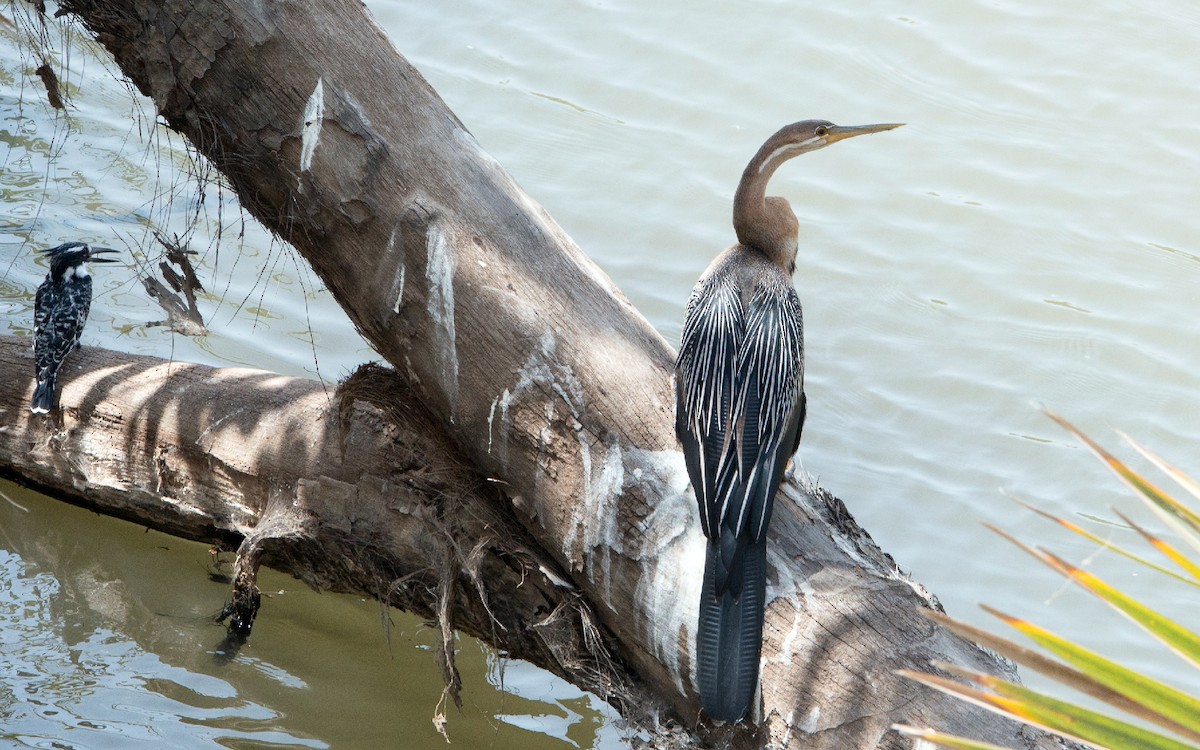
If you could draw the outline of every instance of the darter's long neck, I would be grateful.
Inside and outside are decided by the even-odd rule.
[[[798,223],[786,200],[779,198],[767,198],[765,194],[767,183],[782,164],[803,151],[799,144],[793,143],[780,144],[773,139],[765,143],[747,166],[734,196],[733,225],[740,244],[760,251],[790,272],[795,260]]]

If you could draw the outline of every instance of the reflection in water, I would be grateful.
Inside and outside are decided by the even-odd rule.
[[[326,748],[327,743],[280,729],[280,714],[266,706],[241,699],[233,685],[226,680],[168,665],[118,631],[89,623],[63,599],[109,600],[104,590],[81,590],[68,594],[51,574],[40,572],[11,551],[0,550],[0,673],[6,677],[0,685],[0,738],[17,746],[41,747],[60,740],[75,748],[142,747],[192,749],[262,746]],[[262,669],[276,677],[287,673],[266,664]],[[303,689],[303,682],[278,680],[284,686]]]
[[[259,572],[264,601],[253,635],[235,654],[222,652],[225,629],[212,621],[228,593],[228,582],[211,578],[211,546],[177,539],[66,505],[0,480],[0,674],[15,678],[0,680],[0,740],[72,742],[72,748],[135,747],[142,741],[172,748],[363,747],[444,748],[446,743],[431,722],[443,686],[429,650],[439,636],[416,617],[389,610],[390,646],[382,627],[379,604],[356,597],[314,592],[268,568]],[[622,744],[610,710],[593,697],[531,665],[505,660],[468,637],[460,637],[457,659],[464,685],[464,711],[447,715],[446,733],[459,746],[547,750],[566,747],[615,748]]]
[[[619,746],[622,735],[612,722],[613,715],[609,709],[597,710],[601,705],[596,698],[565,681],[527,663],[510,661],[497,656],[491,649],[484,649],[488,681],[509,696],[496,714],[497,719],[507,724],[538,734],[556,738],[578,748],[606,748]]]

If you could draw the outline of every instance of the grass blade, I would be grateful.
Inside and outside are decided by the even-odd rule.
[[[1131,446],[1158,468],[1170,477],[1196,499],[1200,501],[1200,484],[1190,476],[1169,463],[1124,433],[1117,431],[1121,436]]]
[[[1089,672],[1074,668],[992,633],[932,611],[921,611],[924,616],[963,637],[973,641],[1021,665],[1039,672],[1067,686],[1131,715],[1142,719],[1194,741],[1200,742],[1200,710],[1192,707],[1195,701],[1183,695],[1184,714],[1189,710],[1198,712],[1187,716],[1188,721],[1178,721],[1174,719],[1180,712],[1174,711],[1167,715],[1155,703],[1157,695],[1146,697],[1142,692],[1153,692],[1151,688],[1131,695],[1122,690],[1122,684],[1098,679]],[[984,605],[986,611],[1006,621],[1012,620],[1020,623]],[[1173,689],[1155,682],[1167,692]]]
[[[989,524],[983,525],[1062,574],[1116,609],[1194,665],[1200,667],[1200,636],[1125,595],[1093,574],[1076,567],[1047,551],[1034,549],[1007,533]]]
[[[1063,736],[1113,749],[1166,750],[1197,750],[1197,745],[1190,745],[1141,727],[1037,692],[994,676],[963,669],[958,666],[938,663],[936,667],[965,678],[993,692],[987,692],[938,676],[901,670],[898,674],[1032,725],[1038,726]]]
[[[1200,636],[1166,617],[1132,599],[1090,572],[1078,568],[1047,551],[1046,556],[1052,560],[1052,566],[1061,571],[1076,583],[1101,599],[1133,621],[1185,659],[1200,667]]]
[[[1053,412],[1045,410],[1047,415],[1078,439],[1144,501],[1160,517],[1179,532],[1195,549],[1200,550],[1200,515],[1158,488],[1152,483],[1130,468],[1066,420]]]
[[[958,736],[946,734],[930,729],[923,729],[901,724],[893,724],[892,728],[902,734],[934,743],[953,750],[1010,750],[1012,749],[996,745],[972,740]]]
[[[1102,547],[1164,575],[1186,584],[1200,588],[1200,580],[1191,579],[1128,550],[1070,521],[1035,507],[1023,501],[1013,498],[1015,502],[1032,511],[1052,521]],[[1112,523],[1101,519],[1094,519],[1106,523]]]
[[[1148,543],[1190,575],[1197,581],[1200,581],[1200,568],[1168,542],[1152,534],[1141,526],[1127,518],[1124,514],[1114,510],[1117,515],[1128,525],[1140,534]]]
[[[1161,517],[1196,549],[1200,551],[1200,515],[1182,503],[1176,502],[1175,512],[1164,515],[1164,511],[1154,510]],[[1118,433],[1134,448],[1148,460],[1172,479],[1196,499],[1200,500],[1200,485],[1192,478],[1131,438],[1123,433]]]
[[[1134,716],[1186,737],[1190,740],[1200,742],[1200,700],[1172,687],[1127,668],[1032,623],[1002,613],[985,605],[985,610],[1028,637],[1035,643],[1074,667],[1093,687],[1066,683]],[[1119,696],[1119,700],[1109,700],[1107,692]],[[1042,672],[1057,680],[1056,674]]]

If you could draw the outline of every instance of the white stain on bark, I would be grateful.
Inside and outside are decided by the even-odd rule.
[[[457,406],[459,363],[457,355],[455,336],[455,315],[453,282],[455,263],[451,242],[437,221],[429,225],[426,235],[427,258],[426,273],[429,283],[427,310],[432,322],[440,335],[433,344],[433,353],[437,361],[442,387],[448,401],[452,422],[455,417]]]
[[[645,640],[660,661],[672,669],[680,695],[686,695],[685,680],[695,685],[695,636],[706,547],[681,451],[649,451],[629,447],[623,452],[626,475],[634,477],[653,511],[639,524],[642,533],[626,535],[623,553],[642,567],[634,597],[637,608],[645,614],[646,629]],[[688,654],[689,671],[684,674],[681,656]]]
[[[392,311],[398,316],[402,305],[405,283],[406,266],[403,258],[400,258],[398,264],[398,272],[393,281],[392,289],[392,293],[395,297],[395,303]],[[386,250],[386,254],[390,256],[395,252],[397,236],[400,227],[394,229],[389,238]]]
[[[325,108],[323,86],[323,79],[319,78],[316,85],[305,106],[299,128],[301,140],[300,167],[301,173],[310,171],[316,148],[318,144],[323,121]]]

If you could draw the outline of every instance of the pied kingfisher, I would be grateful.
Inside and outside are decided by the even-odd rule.
[[[92,281],[87,266],[87,262],[118,262],[112,258],[96,257],[100,254],[118,252],[109,248],[93,247],[81,242],[69,242],[44,251],[50,260],[50,271],[36,293],[34,311],[34,341],[36,386],[30,406],[32,413],[49,413],[54,399],[56,376],[64,360],[78,343],[89,312],[92,295]]]

